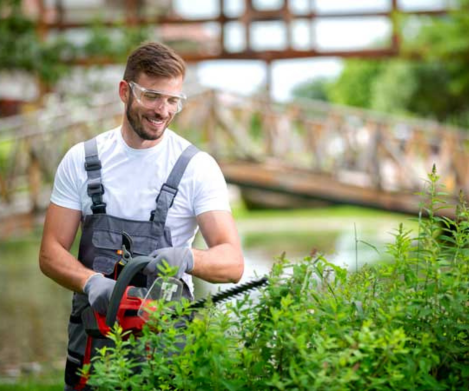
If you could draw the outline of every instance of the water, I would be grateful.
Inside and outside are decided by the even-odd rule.
[[[16,376],[21,372],[35,371],[52,369],[61,364],[65,349],[66,337],[65,326],[69,315],[71,294],[41,274],[37,263],[40,241],[40,233],[23,240],[11,240],[7,242],[0,243],[0,311],[1,315],[0,328],[0,376]]]
[[[40,231],[21,238],[0,243],[0,342],[0,380],[15,378],[25,372],[45,372],[62,368],[66,351],[66,329],[70,308],[71,293],[42,275],[37,263],[40,241]],[[355,208],[330,208],[322,210],[271,212],[260,212],[237,217],[237,224],[242,240],[246,266],[242,282],[269,272],[275,259],[284,252],[287,258],[293,261],[303,258],[313,252],[324,253],[329,260],[353,270],[365,263],[370,263],[382,258],[384,251],[384,243],[392,240],[391,232],[395,229],[400,221],[409,221],[408,217]],[[227,288],[231,285],[213,285],[197,280],[195,284],[197,299],[211,292]],[[362,242],[372,243],[380,253],[381,257],[374,249]],[[199,247],[202,241],[198,238]]]
[[[259,211],[251,214],[246,218],[237,219],[237,226],[241,237],[245,260],[245,272],[241,282],[245,282],[257,276],[268,274],[277,258],[284,254],[287,259],[294,262],[312,254],[322,254],[329,261],[353,271],[364,265],[387,259],[386,248],[387,243],[393,242],[393,235],[401,221],[407,229],[416,229],[416,223],[412,221],[411,217],[361,208],[349,207],[331,207],[326,209],[294,211]],[[196,280],[197,296],[201,297],[230,287],[232,284],[207,284]]]

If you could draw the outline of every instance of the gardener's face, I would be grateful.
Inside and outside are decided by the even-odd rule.
[[[141,74],[136,82],[127,83],[125,102],[126,106],[126,113],[124,121],[128,125],[126,130],[132,138],[144,142],[148,146],[156,145],[162,138],[166,129],[174,117],[182,103],[178,101],[183,96],[181,92],[183,83],[182,77],[170,78],[152,77],[145,74]]]

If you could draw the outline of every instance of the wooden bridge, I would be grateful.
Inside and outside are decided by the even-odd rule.
[[[287,104],[275,103],[262,96],[244,96],[212,90],[193,90],[187,105],[177,118],[172,128],[211,154],[218,160],[228,182],[238,185],[244,189],[257,189],[304,198],[340,203],[353,204],[408,213],[417,213],[422,198],[415,193],[422,190],[427,174],[435,164],[447,191],[456,197],[460,189],[469,193],[469,133],[433,122],[396,118],[373,112],[330,105],[320,102],[304,101]],[[48,201],[56,168],[61,158],[71,145],[120,124],[123,106],[119,100],[100,95],[88,100],[88,104],[52,102],[49,109],[0,120],[0,237],[7,234],[20,224],[32,225],[31,216],[44,209]]]
[[[373,112],[330,105],[320,102],[305,101],[288,104],[276,104],[263,97],[245,97],[213,91],[208,91],[195,100],[179,119],[180,130],[188,138],[200,143],[218,159],[227,180],[244,188],[267,190],[296,196],[340,203],[352,204],[408,213],[417,213],[420,208],[421,197],[415,193],[422,191],[427,175],[435,164],[447,191],[456,197],[460,190],[469,193],[467,132],[428,121],[421,121],[391,117]],[[203,134],[193,129],[189,124],[202,123]]]

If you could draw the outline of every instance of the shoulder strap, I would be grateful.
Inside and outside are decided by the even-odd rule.
[[[164,226],[165,224],[168,212],[172,205],[177,194],[180,181],[183,176],[187,166],[192,158],[194,156],[199,152],[198,148],[193,145],[189,145],[181,154],[175,164],[167,180],[162,186],[159,194],[156,200],[156,209],[151,212],[150,220],[154,221]]]
[[[106,205],[103,201],[104,188],[102,184],[101,169],[102,165],[98,155],[97,144],[96,138],[88,140],[84,142],[85,153],[85,162],[84,164],[88,179],[87,190],[87,194],[92,200],[92,204],[91,209],[93,214],[106,213]]]

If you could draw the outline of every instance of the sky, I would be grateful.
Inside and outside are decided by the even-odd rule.
[[[342,19],[319,20],[314,27],[313,38],[305,21],[294,24],[292,34],[294,47],[304,49],[312,46],[314,41],[317,48],[321,50],[359,49],[367,47],[378,40],[384,40],[390,35],[391,27],[386,18]],[[262,89],[266,79],[266,66],[262,61],[226,60],[224,61],[206,61],[199,64],[196,70],[197,77],[203,85],[248,94]],[[322,77],[333,78],[339,75],[343,67],[343,62],[340,58],[326,57],[300,59],[280,60],[272,62],[272,98],[282,101],[289,99],[295,86]],[[308,12],[310,6],[317,12],[339,12],[363,10],[368,11],[381,11],[389,9],[392,0],[289,0],[294,13]],[[255,49],[281,49],[284,36],[281,25],[265,22],[263,26],[255,26],[252,31],[252,44]],[[175,10],[185,18],[200,18],[218,15],[218,0],[174,0]],[[398,0],[398,6],[404,10],[433,9],[441,8],[448,5],[451,0]],[[227,47],[235,51],[243,48],[241,25],[234,23],[227,31]],[[231,16],[240,15],[243,11],[244,0],[225,0],[225,13]],[[259,9],[278,8],[284,0],[252,0]]]

